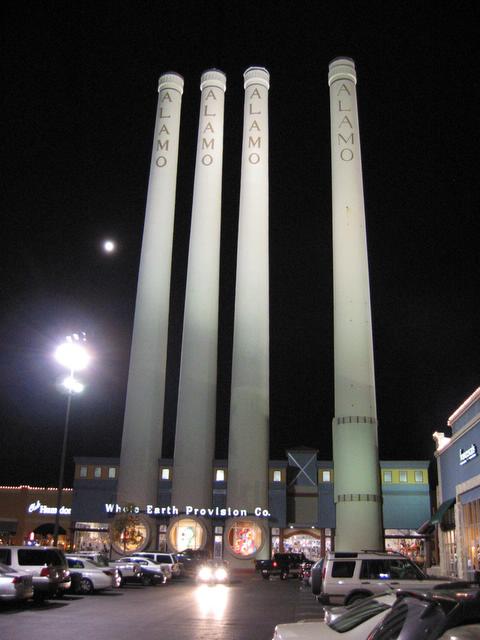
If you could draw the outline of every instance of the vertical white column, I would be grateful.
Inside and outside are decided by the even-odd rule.
[[[263,68],[251,67],[244,74],[245,93],[237,258],[229,440],[227,504],[233,508],[242,506],[252,513],[256,506],[267,507],[268,503],[269,411],[269,256],[268,237],[269,191],[268,168],[268,106],[269,72]]]
[[[339,57],[330,63],[328,80],[330,89],[333,234],[335,410],[333,422],[333,448],[336,513],[336,550],[350,550],[366,548],[377,549],[383,548],[383,538],[379,473],[377,426],[371,314],[363,186],[356,90],[356,74],[353,60]]]
[[[172,503],[182,511],[187,504],[208,507],[212,502],[212,472],[215,442],[218,322],[219,270],[220,245],[222,176],[224,105],[226,85],[226,76],[219,70],[208,70],[201,76],[201,98],[188,265],[176,429],[172,494]]]
[[[121,452],[119,482],[117,498],[120,503],[134,503],[140,506],[157,501],[158,460],[161,456],[164,409],[164,401],[171,267],[181,103],[183,88],[183,78],[175,73],[166,73],[159,78],[159,95],[149,181],[136,301]]]

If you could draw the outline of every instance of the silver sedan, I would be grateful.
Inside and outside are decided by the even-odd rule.
[[[33,589],[32,576],[25,572],[17,571],[6,565],[0,563],[0,601],[11,601],[28,599],[33,597]]]

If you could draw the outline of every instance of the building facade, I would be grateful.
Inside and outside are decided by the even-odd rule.
[[[334,471],[333,462],[319,460],[316,450],[305,448],[288,450],[286,460],[269,460],[268,507],[259,505],[253,513],[242,505],[227,505],[229,473],[227,460],[214,460],[211,479],[211,507],[191,504],[181,511],[171,500],[174,469],[173,459],[159,459],[156,502],[143,510],[133,503],[126,508],[117,504],[116,493],[117,477],[120,460],[116,458],[75,458],[75,473],[71,530],[75,548],[111,549],[116,555],[149,547],[178,552],[201,550],[213,557],[245,556],[253,569],[254,561],[249,545],[254,544],[268,556],[278,551],[303,551],[308,558],[315,559],[334,547],[335,526]],[[403,551],[422,565],[425,561],[425,536],[416,535],[416,529],[430,517],[429,461],[381,461],[384,539],[386,548]],[[265,524],[256,538],[252,540],[251,516],[262,519]],[[149,539],[150,522],[145,521],[146,516],[155,522],[154,539]],[[229,521],[234,522],[236,536],[229,536],[226,527]],[[213,536],[206,536],[203,520],[208,520]]]
[[[27,544],[53,544],[54,527],[57,507],[57,488],[34,487],[26,485],[18,486],[0,486],[0,544],[22,545]],[[65,547],[69,546],[72,540],[71,531],[71,510],[73,491],[70,487],[62,490],[62,503],[60,508],[58,545]]]
[[[452,435],[439,432],[433,434],[436,445],[435,454],[438,472],[438,510],[430,521],[431,526],[438,526],[438,531],[441,573],[467,579],[474,579],[480,570],[480,390],[479,386],[449,418],[447,424]]]

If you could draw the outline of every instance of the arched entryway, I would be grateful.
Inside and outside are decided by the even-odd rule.
[[[310,560],[315,561],[325,556],[325,553],[331,549],[331,540],[332,538],[330,529],[300,529],[291,528],[283,530],[281,538],[282,552],[289,552],[302,553]]]
[[[52,522],[42,523],[33,530],[33,534],[35,543],[42,545],[53,545],[55,523]],[[59,526],[58,531],[58,542],[59,546],[65,547],[67,540],[67,533],[65,529],[61,526]]]

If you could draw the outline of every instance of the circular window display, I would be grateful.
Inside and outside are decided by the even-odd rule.
[[[235,521],[229,529],[227,535],[227,539],[230,547],[234,554],[240,557],[248,557],[253,555],[262,547],[263,539],[262,529],[256,523],[249,521]]]
[[[205,546],[206,538],[206,530],[203,524],[196,520],[191,518],[183,518],[174,522],[170,527],[168,535],[170,544],[178,553],[188,549],[195,550],[201,549]]]
[[[139,515],[123,514],[116,517],[112,527],[112,545],[116,552],[124,555],[143,550],[148,544],[150,537],[150,527],[148,522]]]

